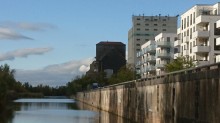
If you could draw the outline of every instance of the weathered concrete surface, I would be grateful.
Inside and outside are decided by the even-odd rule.
[[[118,115],[130,119],[139,123],[220,123],[220,64],[213,64],[215,65],[206,66],[179,72],[156,77],[143,80],[138,80],[121,84],[119,85],[115,85],[104,88],[86,92],[79,92],[76,97],[79,100],[83,102],[98,108]]]

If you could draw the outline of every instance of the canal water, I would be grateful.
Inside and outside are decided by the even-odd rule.
[[[70,99],[62,98],[53,98],[49,97],[51,98],[31,99],[21,99],[15,100],[11,106],[4,112],[4,116],[0,116],[0,123],[131,123],[130,121],[109,113],[107,112],[98,110],[95,108]]]

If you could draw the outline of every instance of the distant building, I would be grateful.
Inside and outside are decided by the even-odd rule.
[[[121,67],[126,65],[125,52],[126,49],[125,44],[124,44],[120,42],[115,42],[103,41],[96,44],[96,61],[98,65],[98,72],[100,72],[109,71],[106,73],[117,73],[117,72]]]
[[[132,16],[132,28],[129,30],[128,35],[128,60],[127,64],[130,64],[132,67],[140,70],[140,67],[142,66],[136,65],[139,60],[139,63],[141,59],[140,59],[136,56],[137,54],[141,49],[141,45],[142,45],[150,40],[154,40],[155,36],[162,32],[163,33],[176,33],[177,29],[177,20],[178,16],[160,16],[162,15],[154,16],[144,16],[138,15],[140,16]]]
[[[98,75],[98,65],[96,61],[94,61],[90,64],[90,68],[89,71],[86,72],[86,75],[92,77],[90,78],[94,78],[95,79]]]

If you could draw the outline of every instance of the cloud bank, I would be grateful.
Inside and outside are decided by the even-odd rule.
[[[4,39],[9,40],[19,40],[23,39],[30,40],[34,40],[32,38],[25,36],[13,30],[8,28],[4,28],[0,27],[0,41],[1,39],[6,40]]]
[[[9,60],[13,60],[18,57],[24,57],[22,58],[27,57],[30,55],[41,55],[52,50],[52,48],[27,48],[25,49],[21,49],[8,52],[4,53],[5,54],[0,54],[0,61]]]
[[[76,76],[80,75],[85,74],[85,72],[89,70],[89,66],[92,62],[95,59],[93,58],[89,58],[85,59],[79,60],[74,60],[64,63],[51,65],[47,66],[42,69],[34,70],[16,70],[16,76],[15,74],[16,80],[23,82],[31,82],[29,83],[35,86],[39,84],[41,84],[53,86],[59,86],[64,85],[68,82],[75,78]]]
[[[7,28],[19,29],[23,30],[34,31],[44,31],[49,29],[53,29],[57,28],[55,25],[47,23],[37,23],[23,22],[19,22],[5,21],[6,22],[2,22],[1,21],[0,26]]]

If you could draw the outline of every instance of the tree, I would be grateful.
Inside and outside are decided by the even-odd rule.
[[[181,56],[179,57],[178,57],[169,63],[165,65],[165,69],[167,72],[171,72],[185,69],[195,67],[195,62],[194,64],[192,58],[188,57],[190,56]]]
[[[128,81],[133,80],[134,76],[134,71],[130,68],[132,67],[127,66],[129,67],[124,66],[119,69],[118,73],[117,73],[113,75],[112,76],[108,81],[109,81],[109,84],[114,84]]]

